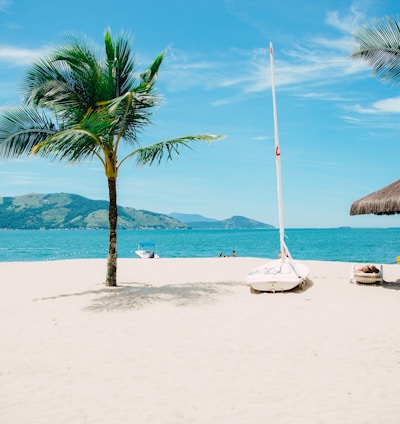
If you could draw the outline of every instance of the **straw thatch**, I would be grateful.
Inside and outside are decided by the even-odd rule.
[[[350,211],[350,215],[368,214],[383,215],[390,215],[400,213],[400,180],[399,180],[391,184],[360,199],[354,202],[351,206]]]

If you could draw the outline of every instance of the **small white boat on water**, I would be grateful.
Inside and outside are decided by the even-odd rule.
[[[279,144],[278,127],[276,105],[276,99],[274,77],[274,69],[273,50],[272,43],[270,43],[270,55],[271,63],[273,110],[274,120],[275,151],[276,163],[277,189],[278,199],[279,221],[280,249],[280,255],[279,259],[268,262],[266,264],[256,268],[247,274],[247,282],[251,288],[257,291],[275,292],[286,291],[290,290],[302,285],[306,280],[309,273],[308,267],[304,264],[293,260],[287,247],[284,241],[285,234],[284,233],[282,197],[281,180],[281,167],[280,160],[281,154]]]
[[[144,259],[155,258],[159,258],[159,256],[155,251],[155,243],[149,242],[145,242],[138,245],[138,249],[134,253],[140,258]]]

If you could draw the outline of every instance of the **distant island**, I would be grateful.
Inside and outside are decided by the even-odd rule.
[[[233,216],[230,218],[222,220],[217,220],[212,218],[208,218],[201,215],[195,214],[184,214],[175,212],[167,215],[183,223],[187,224],[190,228],[195,229],[269,229],[274,228],[274,226],[241,216]]]
[[[104,200],[93,200],[79,195],[63,193],[43,194],[32,193],[20,196],[10,197],[0,197],[0,229],[108,229],[108,208],[109,202]],[[273,228],[273,226],[243,217],[236,216],[220,221],[194,214],[193,215],[174,213],[167,215],[144,210],[140,210],[129,207],[118,206],[118,229],[244,229]]]

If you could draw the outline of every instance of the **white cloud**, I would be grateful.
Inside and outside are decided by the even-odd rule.
[[[273,138],[269,136],[256,136],[251,139],[258,141],[262,141],[267,140]]]
[[[16,66],[27,65],[31,63],[48,52],[48,49],[31,49],[21,48],[14,46],[4,45],[0,45],[0,62],[7,63]]]
[[[181,51],[169,46],[160,77],[160,82],[164,81],[170,91],[194,90],[198,87],[208,90],[220,90],[218,94],[219,99],[211,103],[215,106],[237,102],[252,93],[262,92],[270,88],[271,82],[270,71],[269,52],[268,48],[258,48],[248,51],[233,48],[228,51],[216,52],[210,60],[206,59],[202,56]],[[356,7],[352,6],[347,15],[340,15],[337,11],[329,12],[325,23],[339,31],[337,37],[320,36],[309,39],[287,51],[279,51],[275,58],[276,84],[281,87],[292,90],[296,90],[296,95],[303,93],[307,96],[313,91],[313,85],[327,85],[351,75],[364,71],[366,66],[363,62],[351,60],[350,55],[352,48],[352,39],[350,32],[359,25],[364,16]],[[29,49],[6,45],[0,45],[0,62],[15,66],[23,66],[31,63],[48,52],[47,48],[37,49]],[[224,94],[227,88],[236,88],[237,93],[226,98]],[[0,0],[0,7],[11,3]]]
[[[328,12],[326,22],[329,27],[333,27],[337,34],[318,36],[306,40],[293,46],[290,50],[275,52],[275,65],[276,85],[288,90],[295,90],[297,95],[308,95],[315,85],[322,86],[328,86],[336,82],[363,72],[367,69],[364,62],[351,60],[350,56],[353,46],[353,39],[351,33],[360,25],[366,16],[354,5],[349,8],[348,14],[341,14],[337,11]],[[264,91],[270,88],[271,82],[270,71],[269,52],[268,48],[256,48],[250,51],[246,51],[233,48],[229,51],[216,53],[217,59],[206,61],[199,57],[191,57],[187,54],[173,49],[169,50],[166,60],[166,76],[168,88],[173,91],[193,89],[197,87],[216,90],[220,89],[222,94],[212,104],[216,106],[237,102],[243,97],[247,97],[249,93],[255,93]],[[227,87],[237,89],[237,95],[225,98],[223,94]],[[327,28],[326,34],[333,32]]]
[[[358,7],[354,3],[350,8],[350,13],[340,18],[338,11],[334,11],[328,12],[326,22],[327,24],[332,26],[343,32],[348,33],[352,33],[355,29],[359,27],[361,23],[365,20],[366,17],[364,13],[358,9]]]
[[[395,113],[400,113],[400,97],[391,98],[380,100],[375,102],[369,107],[363,107],[358,104],[354,106],[353,111],[354,111],[360,114],[372,114]]]

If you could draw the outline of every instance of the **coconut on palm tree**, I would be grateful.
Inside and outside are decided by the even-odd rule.
[[[394,84],[400,84],[400,20],[388,17],[384,19],[376,19],[370,24],[365,25],[359,29],[354,34],[354,38],[357,42],[358,46],[351,56],[352,58],[365,60],[371,67],[375,76],[383,81],[390,82]]]
[[[106,285],[117,286],[117,189],[116,184],[119,168],[127,160],[135,156],[137,165],[150,165],[163,159],[170,160],[183,147],[189,147],[193,141],[202,140],[211,141],[222,137],[205,134],[186,136],[158,142],[142,147],[139,138],[142,130],[151,123],[150,116],[160,99],[154,88],[160,66],[164,57],[164,52],[157,56],[151,65],[141,74],[137,74],[129,43],[129,36],[122,34],[114,39],[109,28],[104,35],[105,57],[99,59],[93,46],[87,41],[72,37],[67,45],[56,49],[46,57],[38,61],[28,69],[22,85],[24,100],[23,105],[3,110],[0,116],[0,155],[7,157],[35,154],[74,163],[96,158],[102,163],[108,183],[109,195],[109,245],[107,266]],[[123,142],[131,148],[124,158],[119,158],[118,153]]]

